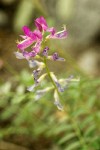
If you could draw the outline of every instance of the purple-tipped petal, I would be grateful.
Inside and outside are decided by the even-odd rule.
[[[52,59],[55,61],[59,58],[58,53],[54,53],[52,56]]]
[[[33,52],[35,51],[29,52],[25,51],[24,50],[23,55],[26,59],[30,59],[31,57],[35,57],[37,53]]]
[[[47,47],[46,45],[45,50],[47,50],[48,52],[49,48],[48,45]]]
[[[36,101],[37,101],[45,94],[41,93],[43,94],[38,93],[40,94],[36,94],[34,98],[35,100]]]
[[[58,56],[58,53],[54,53],[52,56],[52,60],[57,61],[65,61],[65,59]]]
[[[59,92],[64,92],[64,88],[62,87],[58,81],[55,81],[55,83],[57,87]]]
[[[36,83],[33,85],[28,87],[27,90],[31,92],[33,92],[35,88],[36,87],[40,84]]]
[[[45,47],[42,53],[44,57],[45,55],[47,58],[48,54],[49,47]]]
[[[38,61],[34,60],[28,60],[29,67],[32,68],[36,67],[38,65]]]
[[[22,53],[18,52],[14,52],[15,55],[17,59],[25,59],[25,58]]]
[[[75,76],[71,75],[65,80],[66,83],[65,88],[69,88],[68,87],[71,81],[74,77]]]
[[[65,39],[66,38],[68,34],[65,27],[63,28],[65,29],[59,32],[56,32],[55,29],[51,28],[51,33],[48,37],[48,38],[57,39]]]
[[[56,75],[55,77],[54,73],[51,72],[50,74],[57,87],[59,92],[64,92],[64,88],[62,87],[58,81]]]
[[[65,80],[67,84],[75,77],[72,75],[71,75]]]
[[[60,57],[55,61],[65,61],[65,59]]]
[[[38,69],[33,71],[34,80],[35,84],[38,84],[39,83],[38,78],[39,75],[41,71],[42,70]]]
[[[59,101],[58,100],[53,103],[57,106],[57,108],[62,111],[63,111],[63,107]]]
[[[64,91],[66,88],[67,90],[69,86],[71,81],[79,81],[79,79],[73,79],[74,77],[75,76],[71,75],[66,79],[60,79],[59,82],[63,84]]]
[[[51,88],[53,87],[48,87],[42,90],[37,90],[36,93],[35,100],[38,100],[48,92],[53,89]]]
[[[39,100],[43,95],[44,97],[45,92],[46,93],[45,89],[41,90],[36,91],[35,101],[36,99],[36,101]]]
[[[57,33],[53,36],[52,37],[52,38],[59,39],[65,39],[66,38],[68,34],[67,31],[62,31]]]
[[[41,71],[44,67],[46,65],[42,62],[40,62],[36,60],[29,60],[28,58],[28,63],[30,68],[34,68],[34,67],[38,66]]]
[[[41,17],[36,19],[35,22],[36,27],[41,31],[44,31],[42,30],[46,31],[48,27],[48,26],[45,19],[43,19],[45,18],[41,16]]]
[[[37,78],[41,70],[39,69],[33,71],[34,78]]]
[[[63,111],[63,107],[60,102],[58,94],[56,90],[55,89],[54,95],[54,99],[55,99],[54,103],[57,107],[59,110]]]

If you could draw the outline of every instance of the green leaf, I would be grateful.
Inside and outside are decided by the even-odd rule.
[[[10,92],[11,88],[11,83],[9,82],[7,82],[1,86],[0,89],[0,95],[3,94],[8,94]]]
[[[45,132],[48,127],[47,125],[42,123],[40,127],[40,124],[37,124],[35,128],[34,133],[35,135],[39,135]]]
[[[24,99],[25,101],[26,95],[26,94],[21,95],[19,94],[20,95],[15,95],[15,96],[12,100],[12,104],[16,104],[21,103]]]
[[[61,124],[63,125],[59,126],[55,129],[54,130],[54,134],[58,134],[62,132],[66,132],[72,129],[73,128],[72,125],[66,124]]]
[[[18,109],[18,106],[12,105],[14,106],[8,106],[10,107],[6,108],[6,111],[3,111],[1,115],[1,119],[5,119],[3,120],[7,119],[15,114]]]
[[[93,116],[91,115],[92,116],[87,116],[82,122],[81,124],[80,122],[80,126],[82,129],[88,125],[89,127],[89,125],[93,120]]]
[[[89,126],[84,135],[87,136],[91,135],[91,133],[93,133],[95,129],[95,124],[93,124]]]
[[[22,83],[26,86],[31,85],[29,84],[33,84],[33,77],[28,71],[24,70],[21,72],[20,78],[19,78],[21,83]]]
[[[76,136],[75,133],[67,133],[66,131],[66,135],[65,133],[64,137],[61,138],[58,142],[58,144],[62,144],[66,142]]]
[[[80,143],[77,141],[72,143],[65,149],[63,150],[78,150],[79,146],[80,148]],[[81,148],[80,150],[82,150]]]
[[[96,100],[96,95],[93,95],[89,97],[87,104],[89,108],[92,108],[93,107]]]
[[[78,117],[81,115],[85,114],[86,112],[86,110],[82,108],[79,109],[75,110],[77,111],[74,111],[72,115],[77,118]]]

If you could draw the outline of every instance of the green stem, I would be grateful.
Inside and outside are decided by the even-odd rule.
[[[70,117],[69,118],[72,123],[77,136],[79,139],[80,143],[85,150],[87,150],[87,146],[85,142],[84,138],[81,134],[80,128],[78,126],[76,122],[72,116],[70,114],[69,112],[69,115]],[[57,87],[56,86],[56,85],[51,76],[47,63],[46,57],[44,57],[44,61],[47,73],[55,89],[56,89],[60,99],[61,99],[61,96],[59,92]],[[68,106],[68,110],[70,111],[70,109]],[[68,114],[67,110],[66,113]],[[62,100],[62,102],[63,102],[63,101]]]
[[[55,82],[54,81],[51,76],[47,63],[46,57],[44,57],[44,61],[47,73],[54,87],[57,91],[57,92],[60,97],[60,94],[57,87],[56,86]]]

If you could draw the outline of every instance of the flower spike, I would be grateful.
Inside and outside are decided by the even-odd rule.
[[[47,46],[48,42],[46,42],[50,39],[64,39],[66,38],[68,34],[65,26],[64,29],[62,31],[56,32],[56,29],[53,27],[48,27],[48,25],[44,17],[41,16],[35,20],[35,24],[36,28],[34,31],[32,30],[27,26],[23,26],[22,31],[23,29],[24,35],[20,35],[21,39],[22,37],[21,41],[18,41],[17,44],[18,51],[14,53],[17,59],[26,59],[30,68],[33,69],[34,69],[33,72],[34,84],[28,87],[27,90],[30,92],[35,92],[35,96],[34,99],[37,100],[38,100],[47,92],[54,90],[54,103],[57,107],[58,109],[62,111],[63,109],[63,107],[60,101],[61,96],[60,95],[69,85],[70,81],[72,81],[73,76],[68,77],[70,78],[58,80],[54,73],[49,71],[49,68],[47,64],[47,58],[48,60],[59,61],[65,61],[65,59],[59,56],[57,52],[55,52],[51,55],[49,55],[49,50],[50,52],[48,45]],[[47,77],[45,76],[48,76],[52,84],[53,85],[44,89],[38,90],[36,92],[35,88],[39,86],[42,81]],[[44,73],[42,75],[42,69]]]

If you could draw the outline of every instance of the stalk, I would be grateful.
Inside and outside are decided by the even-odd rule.
[[[73,117],[71,116],[69,112],[70,112],[71,112],[70,109],[71,111],[70,107],[67,107],[69,111],[68,113],[67,109],[66,112],[68,115],[69,113],[69,119],[72,123],[77,136],[80,142],[80,145],[83,145],[81,146],[85,149],[83,150],[88,150],[88,148],[83,136],[82,135],[79,127]],[[61,101],[61,99],[62,99],[57,87],[54,81],[51,76],[49,68],[47,64],[47,60],[45,56],[44,59],[44,61],[47,73],[51,82],[56,90],[57,90],[58,95]],[[62,100],[62,102],[63,102],[63,101]]]

